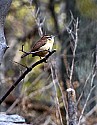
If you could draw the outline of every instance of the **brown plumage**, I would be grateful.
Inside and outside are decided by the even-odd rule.
[[[48,52],[48,50],[51,51],[54,41],[54,36],[50,36],[47,35],[43,36],[40,40],[36,42],[29,53],[31,52],[35,52],[35,53],[31,55],[33,56],[37,56],[44,57]],[[29,54],[25,53],[20,57],[23,58]]]

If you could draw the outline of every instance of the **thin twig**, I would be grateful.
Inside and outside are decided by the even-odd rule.
[[[85,103],[80,116],[79,119],[78,125],[80,125],[81,121],[82,118],[86,107],[89,99],[93,90],[95,89],[96,85],[90,87],[92,88],[90,90]],[[91,84],[92,86],[93,85],[93,81],[96,74],[94,73],[91,80]]]
[[[54,67],[55,68],[52,63],[51,66],[51,71],[53,83],[55,90],[55,95],[56,93],[55,98],[55,103],[57,106],[58,112],[59,113],[55,115],[59,115],[60,120],[61,124],[61,125],[65,125],[63,123],[61,112],[60,109],[60,105],[57,92],[56,79],[57,79],[56,75],[55,71]],[[58,81],[59,80],[57,80],[57,81]]]
[[[78,99],[77,104],[78,105],[82,97],[87,84],[89,79],[90,79],[91,74],[89,74],[85,82],[84,86],[82,90],[83,90],[80,95]]]
[[[31,93],[29,96],[31,98],[38,94],[39,94],[49,89],[53,86],[52,81],[49,85],[45,86],[40,89],[36,90],[36,91]]]
[[[20,101],[23,96],[23,94],[21,94],[14,102],[8,109],[6,112],[6,114],[9,114],[15,107]]]
[[[74,68],[75,56],[76,52],[75,54],[76,50],[78,41],[78,18],[77,18],[75,26],[75,41],[74,39],[75,44],[73,52],[73,58],[71,68],[70,72],[71,70],[70,75],[70,86],[72,83],[72,79]],[[71,32],[71,34],[72,34],[72,33]]]
[[[28,68],[26,65],[19,63],[15,61],[12,61],[12,62],[17,64],[25,68]]]
[[[96,110],[97,112],[97,103],[85,116],[86,119],[92,115]]]
[[[35,19],[35,21],[38,27],[38,32],[40,37],[41,36],[42,38],[43,34],[44,36],[42,28],[44,24],[45,20],[45,16],[44,18],[42,18],[42,14],[40,10],[40,9],[39,7],[36,11],[35,8],[32,12],[32,15]]]
[[[94,74],[94,72],[95,64],[94,64],[92,72],[89,74],[86,80],[81,93],[78,99],[77,104],[78,105],[82,97],[87,84],[92,74],[93,76]],[[92,81],[91,83],[93,83]],[[92,78],[93,80],[93,77]]]
[[[36,82],[37,83],[40,79],[45,73],[46,72],[44,72],[40,74],[32,83],[20,96],[16,99],[14,103],[10,106],[6,112],[7,114],[10,113],[19,102],[22,97],[23,97],[23,95],[31,90],[32,87],[33,89],[33,84],[34,86]],[[51,82],[50,84],[44,87],[41,88],[43,89],[39,89],[29,95],[30,99],[31,98],[36,95],[41,93],[51,88],[53,85]]]
[[[45,74],[45,72],[43,72],[38,76],[37,77],[34,81],[33,81],[29,87],[27,87],[27,90],[26,88],[25,93],[29,92],[28,93],[32,90],[33,86],[35,86],[36,82],[37,84],[38,82]]]
[[[59,87],[60,91],[62,95],[62,98],[64,106],[66,111],[66,116],[67,114],[66,119],[68,119],[68,112],[67,107],[66,100],[64,92],[62,85],[61,86],[58,80],[58,75],[57,68],[55,68],[55,73],[57,80],[56,78],[56,82]],[[58,65],[56,63],[55,61],[55,65]]]

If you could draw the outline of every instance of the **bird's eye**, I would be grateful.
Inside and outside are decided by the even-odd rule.
[[[51,38],[48,38],[48,40],[51,40]]]

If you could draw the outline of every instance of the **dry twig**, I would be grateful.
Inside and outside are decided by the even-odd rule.
[[[68,108],[68,112],[67,117],[68,115],[67,124],[68,125],[72,125],[70,124],[75,125],[77,125],[77,113],[76,98],[76,94],[72,83],[72,79],[74,70],[75,60],[76,52],[78,41],[78,26],[79,22],[78,18],[76,19],[75,20],[72,14],[71,12],[71,20],[67,28],[67,31],[70,36],[72,40],[71,46],[72,44],[73,57],[70,69],[69,81],[70,80],[67,84],[67,98]]]
[[[53,83],[55,91],[55,103],[57,107],[56,112],[57,119],[58,117],[59,116],[61,124],[62,125],[63,125],[62,114],[61,116],[60,106],[59,99],[58,99],[57,86],[58,82],[57,84],[58,80],[56,76],[55,69],[55,67],[53,63],[51,65],[51,71]],[[56,83],[56,81],[57,81],[57,82]]]
[[[92,75],[91,82],[91,87],[88,95],[85,103],[80,116],[79,119],[78,125],[80,125],[81,121],[82,118],[86,107],[89,99],[93,90],[95,89],[96,85],[93,85],[93,81],[95,77],[96,73],[96,72]]]

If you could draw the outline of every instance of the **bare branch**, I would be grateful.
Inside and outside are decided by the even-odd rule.
[[[5,94],[0,100],[0,105],[6,98],[13,90],[19,83],[21,81],[23,80],[21,79],[24,79],[26,75],[30,72],[31,72],[32,69],[38,65],[44,62],[46,62],[47,59],[55,52],[56,52],[56,50],[52,50],[54,51],[48,53],[43,59],[41,59],[33,64],[24,71],[21,75],[16,81],[9,89]]]
[[[95,77],[94,71],[95,69],[95,64],[94,64],[92,72],[89,74],[86,80],[81,93],[78,99],[77,104],[78,105],[82,97],[87,84],[91,76],[93,76]],[[92,77],[91,81],[92,80],[95,78]],[[93,82],[90,83],[93,84]],[[92,86],[92,85],[91,84],[91,86]]]
[[[67,106],[66,93],[64,90],[64,88],[62,84],[63,83],[59,83],[58,78],[58,72],[56,66],[54,70],[56,71],[54,71],[55,73],[56,78],[55,81],[57,84],[60,90],[62,97],[63,102],[66,112],[66,119],[68,119],[68,113]],[[55,66],[57,65],[55,61],[54,60]]]
[[[75,90],[71,88],[68,88],[67,91],[67,95],[68,109],[68,118],[67,125],[77,125],[77,120],[78,122],[77,117],[77,110],[76,101],[76,97]]]
[[[72,79],[74,67],[74,64],[76,51],[78,40],[78,18],[77,18],[75,26],[75,39],[74,36],[71,31],[71,35],[75,43],[73,53],[73,58],[71,67],[70,78],[70,85],[72,82],[71,83]]]
[[[78,42],[78,26],[79,22],[78,18],[76,19],[74,19],[72,12],[71,15],[71,20],[67,28],[67,31],[70,37],[73,42],[72,44],[71,42],[71,46],[73,53],[73,57],[70,69],[69,79],[70,79],[68,83],[67,81],[67,103],[68,107],[67,111],[68,109],[68,114],[67,125],[72,125],[70,124],[75,125],[77,125],[78,121],[77,114],[77,110],[76,99],[76,95],[73,85],[72,80],[74,69],[75,62],[76,50]]]
[[[49,85],[45,86],[40,89],[36,90],[36,91],[31,93],[29,96],[31,98],[38,94],[40,94],[45,91],[49,89],[53,86],[53,85],[52,81]]]
[[[96,73],[94,73],[91,80],[91,87],[88,95],[85,103],[80,116],[79,119],[78,125],[80,125],[81,121],[82,118],[86,107],[89,99],[93,90],[95,89],[96,85],[93,86],[94,76],[95,78]]]
[[[32,14],[32,15],[35,19],[35,21],[38,27],[38,32],[40,37],[42,37],[44,35],[43,30],[44,23],[45,21],[45,16],[44,18],[42,14],[40,9],[39,7],[36,11],[35,8],[32,12],[31,10]]]
[[[60,105],[57,92],[57,85],[56,84],[58,81],[56,75],[55,71],[55,67],[53,63],[51,65],[51,71],[53,83],[55,91],[55,99],[56,109],[57,107],[56,112],[56,116],[58,117],[59,116],[61,124],[62,125],[63,125],[63,122],[61,113],[60,109]],[[57,81],[57,82],[56,82],[56,81]]]

